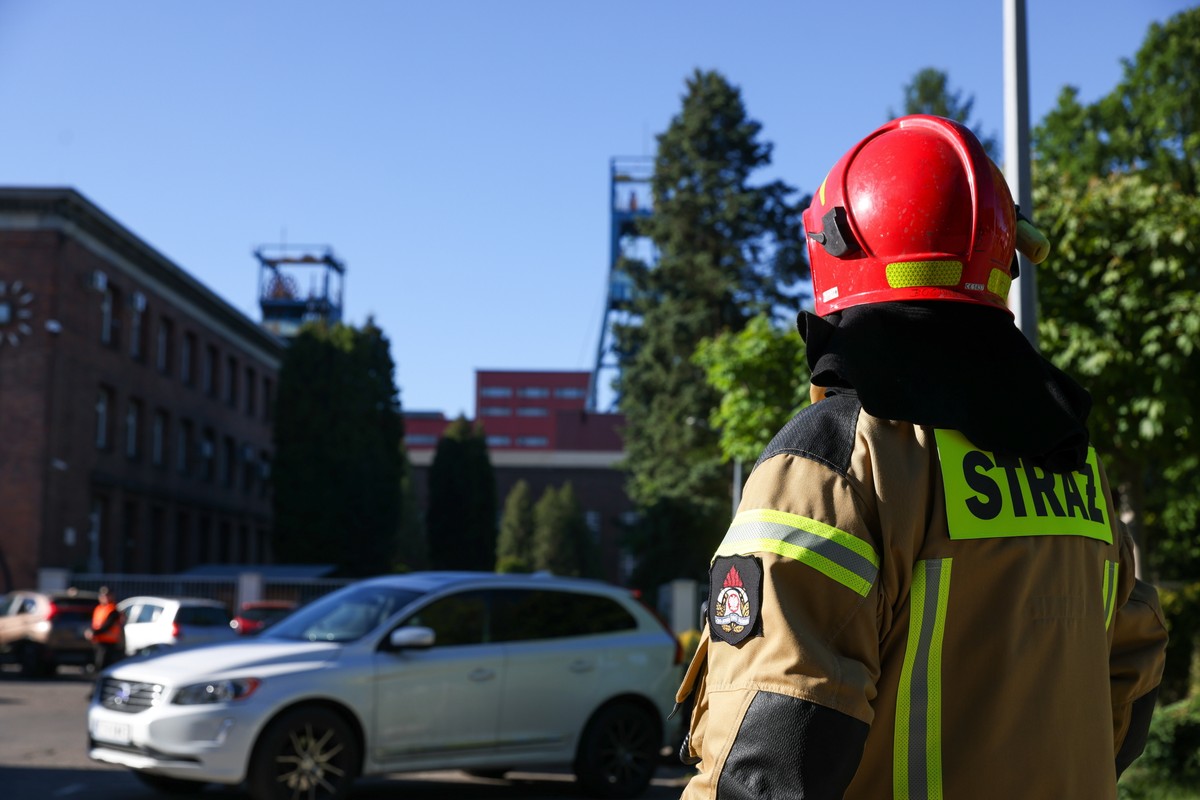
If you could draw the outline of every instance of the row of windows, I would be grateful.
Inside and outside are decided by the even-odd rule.
[[[260,415],[269,422],[271,415],[273,383],[270,377],[259,375],[253,365],[242,366],[235,355],[226,355],[223,362],[218,347],[210,343],[202,345],[195,332],[185,331],[176,352],[175,321],[164,315],[160,315],[155,330],[154,349],[154,367],[165,376],[176,372],[185,385],[199,388],[208,396],[221,399],[228,407],[237,408],[240,404],[248,416]],[[134,291],[128,305],[128,342],[130,356],[139,363],[146,363],[148,330],[150,319],[145,294]],[[106,283],[101,304],[101,343],[114,348],[121,347],[122,296],[121,289]]]
[[[533,448],[542,447],[546,447],[550,444],[548,438],[544,436],[519,436],[515,438],[516,446]],[[512,446],[513,441],[512,437],[501,435],[495,435],[486,437],[487,446],[494,447],[507,447]]]
[[[515,391],[515,396],[520,398],[541,399],[553,396],[558,399],[583,399],[586,395],[586,390],[579,387],[559,387],[552,390],[545,387],[518,387]],[[488,398],[510,398],[514,396],[514,388],[507,386],[485,386],[480,388],[480,396]]]
[[[198,426],[193,420],[182,417],[175,420],[173,435],[171,414],[160,408],[155,410],[149,420],[148,440],[145,402],[138,398],[130,397],[125,404],[122,428],[123,436],[119,445],[129,460],[139,461],[148,456],[150,465],[164,470],[173,465],[178,474],[217,483],[228,488],[238,487],[248,492],[258,487],[261,493],[265,493],[270,464],[270,454],[247,443],[239,443],[231,436],[219,436],[211,426]],[[96,404],[95,444],[98,449],[110,450],[119,444],[115,441],[117,406],[115,389],[103,385],[98,392]]]
[[[480,410],[481,416],[502,417],[507,417],[512,415],[513,409],[506,406],[483,406]],[[549,413],[545,407],[516,407],[516,416],[521,417],[546,417]]]
[[[439,437],[428,434],[409,434],[405,436],[405,441],[408,446],[434,446],[438,443]],[[528,447],[533,448],[549,446],[548,436],[520,436],[515,439],[517,447]],[[495,435],[485,438],[489,447],[509,447],[513,445],[513,437],[501,435]]]

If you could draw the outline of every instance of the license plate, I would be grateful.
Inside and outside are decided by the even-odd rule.
[[[100,720],[94,723],[93,738],[100,741],[125,745],[130,744],[129,724],[114,722]]]

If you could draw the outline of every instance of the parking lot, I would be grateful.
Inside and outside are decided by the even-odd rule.
[[[76,668],[66,667],[55,677],[37,680],[22,679],[11,666],[0,669],[0,795],[7,800],[47,800],[55,797],[76,800],[149,800],[162,797],[147,789],[123,768],[102,765],[87,759],[85,713],[92,684],[90,677]],[[579,798],[572,776],[565,772],[512,773],[504,780],[475,779],[459,772],[400,774],[362,780],[350,796],[356,800],[376,800],[398,797],[414,800],[461,798],[468,800],[515,800],[519,798],[562,800]],[[688,771],[667,761],[659,770],[644,799],[663,800],[679,796]],[[210,786],[200,797],[222,797],[231,800],[243,800],[247,795],[232,788]]]

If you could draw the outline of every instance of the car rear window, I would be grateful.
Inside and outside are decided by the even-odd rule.
[[[228,626],[231,620],[229,612],[222,608],[205,606],[181,606],[178,610],[175,621],[180,624],[204,627]]]
[[[637,623],[632,614],[612,598],[596,595],[563,591],[518,589],[514,590],[497,590],[493,599],[491,641],[536,640],[608,633],[636,629]]]
[[[67,622],[91,622],[93,609],[85,606],[59,606],[54,619],[58,621]]]

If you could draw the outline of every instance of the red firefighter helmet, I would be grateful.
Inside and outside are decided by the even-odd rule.
[[[802,217],[807,234],[816,313],[821,316],[853,306],[891,301],[950,300],[1008,309],[1006,301],[1012,279],[1018,217],[1009,187],[974,135],[966,127],[943,117],[913,114],[887,122],[856,145],[834,165]]]

